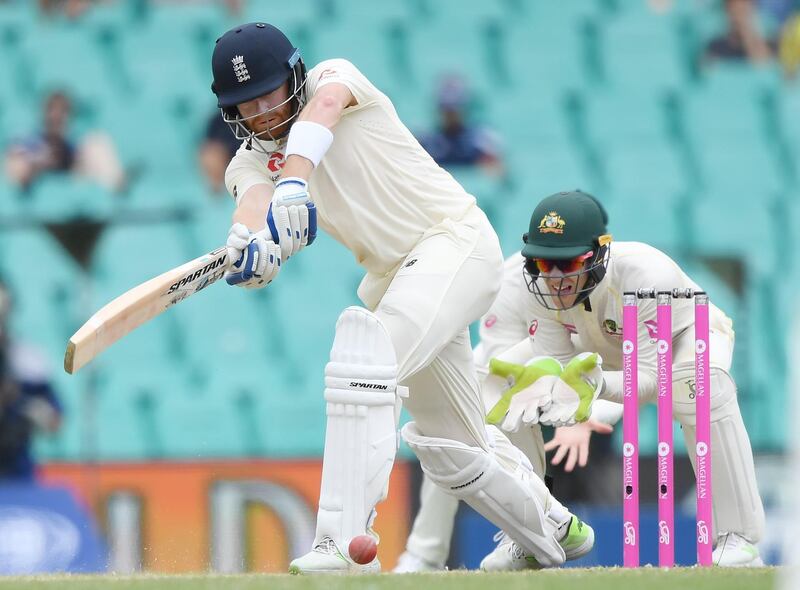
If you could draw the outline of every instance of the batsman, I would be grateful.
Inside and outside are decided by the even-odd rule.
[[[355,564],[346,553],[352,538],[371,533],[376,504],[384,498],[398,443],[397,423],[401,402],[414,418],[401,432],[431,480],[446,493],[461,498],[511,536],[529,554],[545,565],[562,564],[575,545],[591,548],[590,529],[553,498],[526,458],[496,427],[487,427],[467,327],[489,309],[501,282],[502,255],[495,232],[471,195],[429,157],[399,118],[392,103],[352,63],[341,59],[326,60],[307,71],[299,52],[279,29],[265,23],[249,23],[227,31],[217,42],[212,56],[213,86],[223,118],[243,143],[226,171],[226,185],[237,204],[227,243],[233,266],[226,281],[247,288],[262,287],[277,279],[284,263],[314,241],[317,225],[349,249],[366,272],[357,292],[364,305],[346,308],[339,317],[325,375],[326,428],[322,479],[315,541],[309,552],[290,563],[294,573],[337,573],[377,571],[380,563]],[[324,297],[325,284],[312,283],[307,286]],[[286,338],[309,336],[289,333]]]
[[[544,474],[545,451],[539,423],[552,423],[567,428],[588,418],[592,389],[575,377],[584,374],[600,386],[592,417],[608,423],[619,419],[622,412],[622,292],[650,288],[670,291],[674,288],[700,290],[675,262],[662,252],[641,242],[611,242],[606,211],[593,196],[579,191],[559,193],[545,198],[534,209],[521,251],[506,260],[500,293],[481,323],[481,340],[475,352],[477,365],[489,369],[482,388],[490,423],[498,425],[526,453],[538,473]],[[710,305],[712,479],[715,546],[712,563],[722,566],[763,566],[756,544],[764,532],[764,513],[756,482],[752,452],[737,400],[736,385],[730,373],[734,343],[732,323],[720,309]],[[442,569],[448,552],[457,503],[427,483],[423,484],[422,503],[398,571]],[[694,304],[689,299],[673,300],[673,415],[681,425],[687,449],[695,449],[694,356]],[[656,303],[651,299],[639,303],[639,403],[654,403],[658,392],[656,356]],[[498,547],[480,563],[483,570],[506,570],[539,567],[513,539],[500,534]],[[586,438],[592,430],[577,425]]]

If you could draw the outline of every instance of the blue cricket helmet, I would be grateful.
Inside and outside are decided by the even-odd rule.
[[[271,92],[290,80],[290,95],[287,101],[296,100],[296,110],[289,120],[295,119],[305,103],[306,68],[299,51],[278,28],[264,22],[253,22],[232,28],[216,41],[212,57],[213,82],[211,88],[216,96],[225,121],[229,124],[236,137],[250,141],[259,138],[248,129],[236,106]],[[274,140],[270,130],[265,133]],[[282,107],[285,102],[269,110]]]

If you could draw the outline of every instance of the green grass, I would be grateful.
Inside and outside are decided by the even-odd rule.
[[[720,569],[677,568],[669,571],[650,568],[627,570],[616,568],[593,568],[589,569],[558,569],[519,573],[489,574],[459,571],[436,574],[302,577],[275,574],[170,576],[141,575],[133,577],[111,576],[53,576],[0,578],[0,590],[62,589],[67,590],[150,590],[252,590],[259,589],[322,590],[357,589],[372,590],[469,590],[473,589],[510,590],[701,590],[767,590],[776,586],[778,575],[777,568],[764,568],[740,570]]]

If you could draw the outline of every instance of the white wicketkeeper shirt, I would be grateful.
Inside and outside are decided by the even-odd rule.
[[[666,290],[677,288],[699,289],[698,285],[666,254],[646,244],[635,242],[612,242],[610,259],[606,275],[589,297],[590,309],[581,304],[566,311],[551,311],[542,306],[528,289],[523,274],[523,258],[519,252],[506,259],[502,289],[490,310],[482,319],[480,330],[481,340],[477,362],[483,363],[526,338],[531,342],[533,356],[554,356],[564,364],[581,351],[598,352],[603,358],[604,375],[609,389],[607,397],[613,399],[621,396],[621,373],[618,381],[612,373],[620,372],[622,367],[622,293],[647,288]],[[656,302],[652,299],[639,300],[638,350],[639,354],[640,394],[645,399],[654,396],[656,385]],[[674,342],[686,334],[693,336],[694,299],[672,299],[672,333]],[[731,320],[711,302],[709,312],[711,330],[729,337],[732,346],[734,335]],[[672,363],[692,362],[693,357],[681,358],[676,354]],[[727,358],[724,354],[715,355],[719,358]]]

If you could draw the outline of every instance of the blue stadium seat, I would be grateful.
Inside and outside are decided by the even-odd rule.
[[[702,85],[693,92],[685,92],[683,96],[688,128],[694,136],[709,137],[726,141],[748,139],[763,136],[764,130],[763,95],[767,92],[775,92],[779,83],[779,72],[772,67],[754,68],[741,65],[717,64],[704,76]]]
[[[207,361],[214,367],[214,372],[208,379],[164,396],[158,402],[158,423],[165,450],[169,456],[188,457],[232,457],[245,455],[248,450],[247,431],[242,422],[242,418],[237,412],[236,401],[239,391],[233,387],[209,388],[209,383],[214,380],[214,375],[225,375],[226,369],[231,372],[230,368],[215,364],[212,358]]]
[[[599,193],[600,188],[582,159],[578,143],[560,140],[542,140],[515,144],[506,154],[506,161],[512,175],[514,190],[512,199],[505,198],[500,202],[505,205],[510,199],[509,207],[500,207],[505,211],[510,222],[518,224],[520,219],[527,219],[538,201],[553,193],[580,188],[587,191]],[[518,228],[512,232],[516,241],[520,232]]]
[[[177,456],[176,449],[169,448],[168,434],[172,428],[179,431],[184,425],[181,420],[189,405],[184,409],[184,413],[174,411],[164,420],[164,407],[169,405],[173,399],[183,400],[187,398],[190,387],[186,372],[177,363],[152,360],[145,364],[135,358],[126,363],[102,368],[96,381],[95,410],[97,415],[94,426],[97,458],[109,460],[132,459],[159,459],[166,456]],[[187,439],[198,445],[202,443],[187,433]]]
[[[698,159],[705,181],[713,187],[727,187],[735,198],[747,199],[749,195],[781,190],[784,185],[783,176],[780,164],[773,154],[771,146],[755,137],[744,142],[726,147],[723,141],[703,143],[698,151]]]
[[[583,20],[599,14],[599,2],[573,2],[563,3],[541,2],[524,2],[518,1],[514,3],[519,7],[517,11],[519,25],[525,27],[534,26],[534,32],[548,31],[551,38],[571,30]]]
[[[62,357],[68,337],[79,313],[78,307],[81,295],[81,275],[77,265],[51,236],[44,229],[35,227],[21,227],[14,230],[6,230],[4,238],[6,249],[0,273],[11,288],[14,304],[12,326],[15,336],[39,347],[51,358],[58,359]]]
[[[93,182],[82,178],[63,173],[46,174],[38,179],[34,185],[30,196],[26,201],[26,208],[29,214],[42,221],[57,222],[80,218],[103,220],[107,219],[115,206],[118,196]]]
[[[429,20],[439,25],[458,27],[468,24],[472,24],[494,20],[501,21],[506,20],[511,21],[518,16],[517,11],[510,10],[506,3],[498,1],[480,2],[461,2],[457,0],[407,0],[395,4],[404,5],[414,13],[420,15],[424,21]]]
[[[99,114],[99,126],[111,134],[125,167],[137,174],[146,173],[172,180],[196,173],[197,130],[204,122],[199,117],[187,122],[174,100],[147,100],[133,100],[120,103],[112,102],[104,104]]]
[[[455,23],[444,20],[433,20],[409,28],[409,42],[413,49],[412,58],[415,86],[425,95],[432,95],[443,76],[452,75],[460,76],[479,93],[488,96],[500,93],[514,81],[507,64],[508,46],[505,42],[509,33],[503,25],[496,21],[482,21],[478,19]]]
[[[694,231],[697,246],[706,254],[727,255],[739,257],[747,262],[764,270],[771,269],[777,270],[779,261],[778,254],[782,249],[783,236],[774,231],[780,222],[776,218],[780,201],[779,195],[763,192],[732,192],[727,186],[716,190],[711,188],[697,192],[688,215],[686,222]]]
[[[503,49],[502,65],[510,77],[510,83],[521,91],[548,92],[558,92],[565,89],[580,88],[590,84],[581,51],[583,37],[578,20],[569,20],[564,23],[551,23],[548,16],[541,19],[534,17],[530,25],[523,27],[502,27],[501,32],[501,42]],[[543,2],[536,6],[541,8],[550,4]]]
[[[676,203],[678,197],[687,190],[687,183],[677,156],[671,147],[661,142],[652,141],[647,143],[620,145],[604,150],[605,164],[609,180],[607,199],[612,233],[617,239],[638,240],[664,247],[673,244],[680,229],[681,215]]]
[[[121,37],[120,44],[122,63],[132,86],[131,91],[134,95],[149,97],[157,101],[179,95],[191,98],[205,99],[210,91],[211,78],[210,61],[203,64],[195,53],[195,41],[188,30],[175,25],[177,21],[165,21],[157,20],[145,27],[128,32]],[[213,50],[213,39],[208,39],[211,44],[208,51]]]
[[[678,40],[677,22],[674,13],[659,15],[649,11],[645,3],[636,3],[639,9],[628,7],[623,13],[605,21],[598,21],[601,43],[602,57],[606,80],[611,87],[622,92],[663,89],[681,86],[688,77],[683,68]]]
[[[586,111],[587,129],[591,140],[604,147],[617,143],[639,145],[641,141],[650,144],[667,138],[667,124],[664,108],[664,96],[659,92],[640,89],[633,91],[621,91],[609,89],[601,92],[594,91],[582,95]]]
[[[354,35],[352,29],[348,27],[326,26],[314,31],[310,40],[312,47],[299,43],[301,51],[310,54],[307,64],[309,69],[325,59],[342,58],[352,62],[378,89],[387,94],[392,95],[404,80],[398,74],[398,69],[404,59],[400,54],[402,48],[394,50],[389,33],[391,22],[379,21],[370,26],[361,27],[358,34]]]
[[[347,0],[340,2],[333,0],[297,0],[292,2],[290,9],[284,9],[276,10],[272,7],[262,2],[248,2],[245,7],[244,14],[240,22],[265,22],[280,28],[294,44],[298,43],[290,34],[292,29],[301,23],[315,24],[320,28],[336,23],[336,21],[349,15],[349,11],[363,4],[365,0]],[[369,4],[391,4],[395,3],[373,3]]]
[[[184,447],[191,453],[197,439],[202,440],[209,435],[202,432],[207,429],[214,429],[214,423],[222,418],[228,423],[220,425],[226,436],[224,440],[219,436],[209,441],[230,455],[283,457],[314,456],[321,451],[322,437],[309,437],[308,432],[324,432],[325,414],[323,396],[322,366],[313,368],[312,373],[319,376],[312,385],[297,380],[287,368],[273,362],[263,362],[259,365],[247,367],[220,366],[209,375],[202,390],[191,401],[190,415],[195,417],[197,424],[191,427],[199,436],[184,436]],[[290,423],[296,427],[286,428]]]
[[[11,226],[16,218],[27,217],[27,196],[20,191],[19,187],[12,183],[5,174],[0,177],[0,216],[5,226]],[[2,236],[0,236],[0,241],[2,241]]]
[[[79,27],[54,22],[36,26],[25,39],[22,47],[32,59],[29,75],[34,79],[36,93],[41,95],[53,89],[62,89],[82,102],[90,104],[100,101],[113,101],[120,98],[122,89],[117,84],[121,81],[115,74],[93,35]],[[41,51],[42,38],[47,40],[47,51]]]
[[[786,136],[792,149],[794,170],[796,174],[800,174],[800,122],[795,114],[800,112],[800,86],[796,85],[786,85],[781,94],[779,104],[779,119],[782,129]]]
[[[480,168],[480,167],[453,167],[449,171],[465,190],[476,198],[478,204],[487,215],[491,222],[495,222],[502,214],[500,210],[508,200],[512,197],[513,183],[508,179],[491,175]]]
[[[147,280],[184,263],[201,254],[190,252],[182,237],[186,230],[179,224],[166,222],[162,223],[138,224],[129,220],[128,224],[112,225],[100,239],[92,268],[93,287],[91,300],[93,309],[97,310],[128,290]],[[165,313],[121,340],[104,354],[104,362],[111,366],[120,363],[124,364],[127,359],[180,359],[186,356],[184,330],[179,314]]]
[[[238,366],[242,364],[249,366],[263,364],[271,359],[276,361],[284,359],[285,352],[272,346],[270,333],[286,333],[287,326],[283,314],[277,309],[262,309],[254,300],[254,291],[235,289],[221,281],[184,301],[170,312],[186,328],[182,335],[189,358],[194,362],[202,364],[213,358],[223,367]]]
[[[204,199],[207,190],[200,175],[189,175],[178,172],[172,181],[166,183],[163,175],[169,173],[166,169],[147,167],[141,177],[137,178],[127,195],[118,198],[120,205],[131,209],[147,211],[165,211],[174,213],[181,211],[192,213]],[[191,152],[194,146],[187,145],[183,150]],[[233,205],[230,201],[231,211]]]
[[[783,307],[784,295],[780,284],[775,283],[775,271],[764,272],[758,264],[748,265],[746,322],[740,321],[737,336],[738,358],[739,364],[748,370],[747,380],[739,385],[739,401],[745,423],[753,445],[758,448],[780,448],[787,439],[787,422],[784,418],[788,402],[787,383],[788,354],[787,349],[789,333],[785,326],[794,319]]]
[[[191,193],[192,199],[186,202],[192,213],[188,229],[193,249],[199,252],[210,251],[224,244],[232,222],[231,218],[235,208],[235,203],[224,188],[221,194],[211,194],[206,187],[199,187],[197,191]]]
[[[23,140],[41,129],[42,110],[38,99],[32,103],[22,102],[19,96],[13,96],[13,89],[8,97],[3,99],[0,105],[0,129],[4,132],[1,141],[4,149],[16,141]]]

